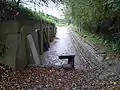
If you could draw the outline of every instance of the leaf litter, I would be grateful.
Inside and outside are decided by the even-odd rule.
[[[47,68],[31,67],[33,66],[27,67],[23,70],[20,70],[15,72],[9,67],[5,65],[1,64],[0,65],[0,90],[120,90],[120,77],[118,76],[108,76],[108,78],[106,79],[100,79],[98,75],[98,72],[100,72],[101,69],[96,69],[98,68],[91,70],[65,70],[63,69]],[[94,70],[99,70],[97,71]]]

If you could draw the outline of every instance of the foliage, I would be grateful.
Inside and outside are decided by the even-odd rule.
[[[66,19],[71,20],[72,24],[76,25],[78,28],[78,30],[84,30],[96,35],[96,37],[94,38],[101,37],[100,40],[97,39],[97,41],[103,41],[105,42],[101,42],[111,47],[111,49],[117,52],[119,51],[120,39],[120,27],[119,23],[120,19],[119,13],[120,15],[120,0],[64,0],[63,2],[65,6],[64,12],[66,16]]]
[[[102,36],[99,36],[95,34],[91,34],[90,32],[84,30],[79,33],[80,32],[78,32],[80,36],[82,36],[86,35],[88,40],[92,42],[93,44],[98,45],[96,44],[103,45],[107,52],[108,51],[110,53],[120,53],[120,45],[119,47],[120,43],[120,42],[116,42],[116,43],[112,41],[104,39]]]
[[[33,11],[30,9],[22,7],[19,8],[19,13],[23,16],[25,17],[23,18],[28,18],[34,20],[44,20],[48,22],[55,23],[56,23],[56,18],[47,14],[45,15],[44,13]]]
[[[80,23],[80,26],[86,30],[91,29],[98,23],[101,21],[103,21],[107,19],[111,18],[117,15],[118,15],[118,14],[120,10],[120,0],[65,0],[64,3],[66,7],[65,9],[65,13],[66,17],[70,17],[67,19],[71,19],[72,16],[73,25],[74,24],[79,25]]]
[[[4,1],[0,1],[1,2],[0,5],[0,11],[1,15],[0,13],[0,19],[5,20],[11,20],[16,19],[20,17],[22,17],[26,19],[37,20],[42,20],[52,23],[56,23],[56,18],[52,16],[48,15],[45,15],[44,13],[33,11],[32,10],[25,7],[21,5],[20,4],[18,8],[16,5],[16,2]]]

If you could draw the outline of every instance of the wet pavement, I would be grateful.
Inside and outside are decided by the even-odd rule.
[[[45,65],[60,65],[67,64],[68,60],[66,59],[59,59],[58,56],[65,55],[75,55],[75,60],[74,58],[75,64],[75,68],[81,68],[80,62],[81,63],[78,56],[74,46],[73,43],[73,42],[70,35],[69,29],[66,27],[57,27],[57,33],[55,39],[51,44],[49,50],[44,53],[41,57],[42,57],[42,63]]]

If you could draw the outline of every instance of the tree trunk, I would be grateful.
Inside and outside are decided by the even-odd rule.
[[[21,0],[18,0],[17,3],[17,7],[19,7],[20,1]]]

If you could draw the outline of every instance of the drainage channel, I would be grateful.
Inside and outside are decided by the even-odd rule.
[[[84,59],[84,63],[85,61],[89,66],[90,68],[98,65],[99,63],[92,60],[90,62],[90,58],[86,57],[89,55],[86,55],[86,52],[84,50],[85,46],[84,48],[80,43],[81,42],[78,42],[77,36],[73,33],[74,32],[70,30],[69,33],[70,31],[70,35],[72,39],[73,43],[76,43],[74,44],[76,51],[77,49],[77,54],[79,55],[79,59],[80,57],[83,61]],[[87,49],[87,52],[90,56],[91,55],[89,51]],[[95,56],[91,56],[93,57]],[[94,58],[94,59],[95,59],[96,58]]]
[[[75,55],[62,55],[57,57],[60,59],[68,59],[68,60],[67,64],[59,65],[37,65],[39,64],[33,65],[34,64],[30,65],[28,65],[34,67],[47,68],[52,68],[61,69],[62,68],[68,70],[73,70],[74,68],[74,59]]]

